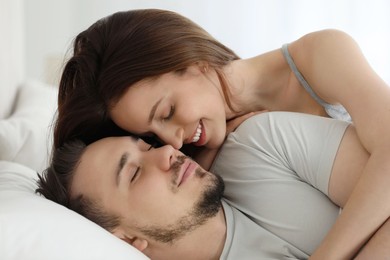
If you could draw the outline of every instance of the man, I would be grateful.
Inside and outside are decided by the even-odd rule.
[[[141,140],[127,137],[111,137],[100,140],[86,147],[80,142],[70,143],[55,152],[51,166],[40,181],[38,190],[48,198],[75,210],[108,230],[154,259],[305,259],[314,251],[335,221],[359,177],[367,159],[368,155],[358,141],[354,128],[347,123],[325,118],[285,112],[261,114],[246,121],[229,137],[215,160],[211,171],[219,175],[204,171],[194,162],[169,146],[153,149]]]

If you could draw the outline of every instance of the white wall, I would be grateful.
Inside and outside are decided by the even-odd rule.
[[[176,11],[190,18],[205,28],[218,39],[231,48],[244,58],[252,56],[272,49],[279,48],[283,43],[291,41],[311,31],[327,28],[335,28],[344,30],[350,34],[356,39],[374,68],[390,84],[390,19],[387,15],[390,11],[390,1],[384,0],[373,0],[369,2],[365,0],[297,0],[291,1],[279,0],[154,0],[47,0],[25,0],[26,42],[26,76],[40,79],[51,83],[57,81],[61,62],[75,35],[100,18],[116,11],[140,8],[161,8]]]
[[[9,116],[13,107],[14,99],[16,95],[17,87],[23,80],[25,76],[24,65],[24,43],[23,0],[0,0],[0,81],[0,119],[5,118]]]

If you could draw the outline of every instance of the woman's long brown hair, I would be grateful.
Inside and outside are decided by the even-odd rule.
[[[225,78],[222,72],[222,67],[238,57],[234,52],[217,41],[204,30],[188,19],[174,12],[155,9],[144,9],[116,13],[98,21],[77,36],[73,46],[73,55],[65,65],[60,82],[58,100],[58,112],[54,130],[54,149],[62,146],[66,141],[76,138],[83,140],[87,144],[105,136],[120,135],[125,133],[112,122],[109,116],[109,108],[116,103],[129,87],[142,79],[156,77],[165,73],[175,71],[179,72],[198,62],[205,62],[212,68],[216,70],[229,105],[228,91]]]

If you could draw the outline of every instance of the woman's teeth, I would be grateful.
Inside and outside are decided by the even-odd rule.
[[[192,140],[192,142],[196,142],[199,141],[202,131],[202,126],[200,123],[197,128],[196,132]]]

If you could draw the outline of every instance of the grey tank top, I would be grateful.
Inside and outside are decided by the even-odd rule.
[[[339,119],[345,121],[352,122],[351,118],[349,114],[343,106],[339,104],[330,104],[326,102],[322,99],[316,94],[300,72],[299,71],[294,62],[288,50],[288,44],[284,44],[282,47],[282,51],[284,56],[290,67],[301,84],[314,100],[323,107],[328,115],[332,118]]]

